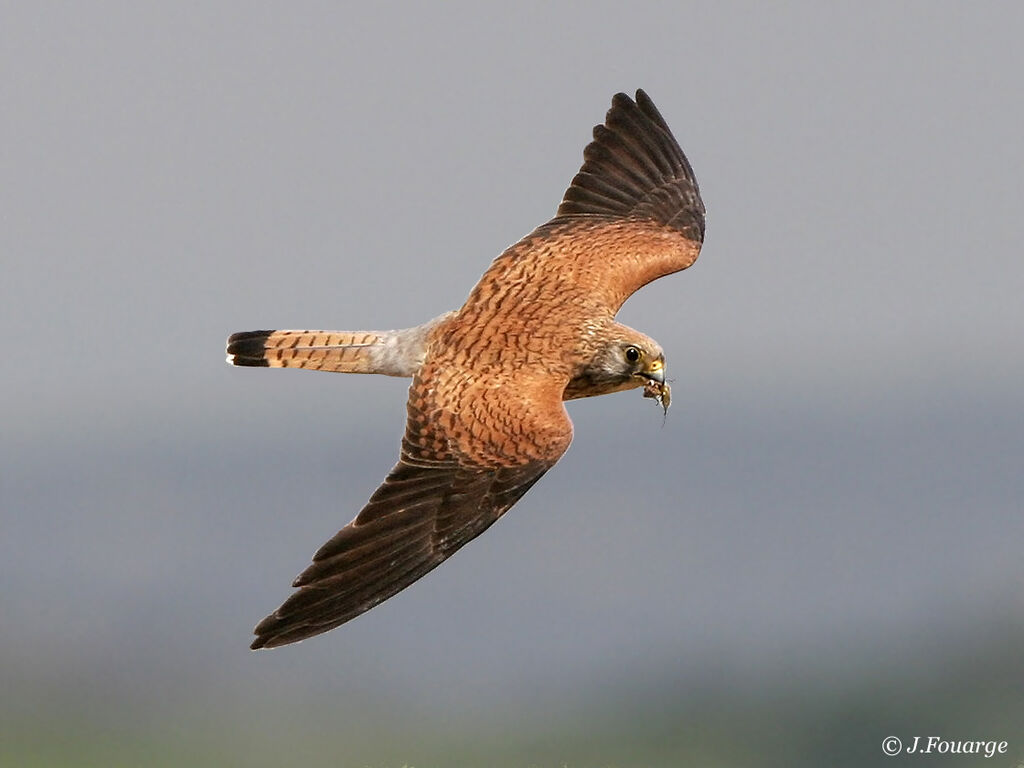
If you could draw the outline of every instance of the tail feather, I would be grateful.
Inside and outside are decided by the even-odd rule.
[[[296,330],[259,330],[231,334],[227,346],[227,362],[237,366],[244,366],[309,369],[336,372],[361,373],[381,373],[381,354],[385,351],[390,334],[367,331],[352,332]]]

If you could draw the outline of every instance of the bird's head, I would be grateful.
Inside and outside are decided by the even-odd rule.
[[[592,396],[641,387],[645,388],[645,396],[658,397],[663,393],[667,396],[668,385],[665,380],[665,359],[663,350],[658,343],[643,334],[619,325],[615,333],[605,335],[592,349],[587,360],[576,373],[566,390],[565,399]]]
[[[671,400],[671,388],[665,377],[665,358],[661,347],[651,339],[645,336],[640,340],[623,342],[619,344],[625,364],[624,370],[629,372],[631,386],[643,386],[644,398],[652,398],[663,407],[663,411],[666,416]]]
[[[663,384],[665,380],[665,362],[664,353],[660,346],[652,340],[645,337],[641,339],[632,339],[609,345],[605,359],[608,371],[623,377],[627,377],[634,382],[634,386],[642,386],[652,382]]]

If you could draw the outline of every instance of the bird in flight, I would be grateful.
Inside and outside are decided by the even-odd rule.
[[[651,338],[614,320],[622,303],[641,286],[694,264],[704,239],[705,211],[691,166],[652,100],[640,89],[634,99],[617,93],[603,125],[596,125],[581,168],[566,191],[554,217],[495,258],[462,307],[416,327],[389,331],[262,330],[232,334],[227,343],[228,362],[234,365],[291,368],[411,377],[405,430],[398,462],[356,517],[316,552],[311,564],[292,582],[297,591],[255,627],[252,649],[282,646],[331,630],[361,614],[418,580],[495,522],[565,453],[572,439],[572,426],[563,401],[638,388],[667,408],[670,396],[662,348]]]

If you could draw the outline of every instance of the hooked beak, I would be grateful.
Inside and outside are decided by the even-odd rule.
[[[661,384],[665,384],[665,372],[664,359],[660,357],[651,361],[643,370],[639,371],[636,375],[654,382]]]

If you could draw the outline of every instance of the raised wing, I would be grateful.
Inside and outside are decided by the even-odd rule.
[[[452,419],[426,419],[418,379],[411,388],[407,429],[400,460],[357,517],[320,548],[309,567],[292,582],[299,590],[256,626],[252,649],[281,646],[325,632],[358,616],[413,583],[493,524],[559,459],[571,440],[571,426],[560,399],[536,407],[530,413],[518,412],[518,401],[508,402],[492,389],[489,395],[473,394],[485,401],[485,410],[495,418],[487,423],[471,417],[460,418],[457,407],[448,411]],[[539,431],[553,437],[539,449],[535,439],[517,449],[520,431],[531,432],[538,417],[548,425]],[[485,445],[502,445],[505,463],[483,462],[473,456]],[[436,392],[428,388],[425,397],[433,398]],[[459,448],[468,437],[472,443]],[[462,430],[471,428],[475,436]]]
[[[640,287],[657,278],[689,267],[697,258],[704,238],[705,210],[692,168],[652,100],[640,89],[635,101],[622,92],[614,97],[604,124],[594,127],[593,140],[584,150],[584,163],[567,190],[554,218],[506,251],[493,265],[495,278],[512,263],[520,271],[527,262],[535,263],[537,270],[564,275],[573,285],[563,285],[562,291],[575,290],[578,302],[614,315],[623,302]]]
[[[614,96],[604,125],[594,126],[592,142],[584,149],[584,163],[567,190],[557,212],[556,219],[591,216],[648,220],[679,231],[689,240],[699,244],[704,240],[705,210],[692,168],[655,105],[643,90],[637,90],[635,102],[622,92]]]

